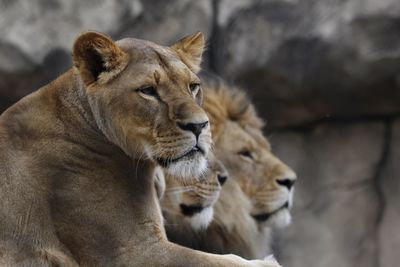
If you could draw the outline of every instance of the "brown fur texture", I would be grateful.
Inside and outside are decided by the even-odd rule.
[[[228,178],[228,174],[222,163],[210,154],[209,159],[209,166],[207,170],[200,179],[193,179],[186,181],[181,181],[169,175],[165,176],[166,184],[165,194],[160,202],[167,230],[175,227],[179,229],[182,224],[186,223],[190,224],[193,229],[200,231],[207,228],[213,217],[214,211],[214,203],[218,200],[222,186]]]
[[[254,219],[250,216],[251,208],[251,204],[248,197],[244,194],[237,182],[229,178],[222,188],[219,199],[214,205],[214,218],[208,228],[201,231],[195,230],[190,224],[181,222],[177,216],[167,215],[169,219],[170,224],[166,223],[165,227],[168,239],[173,242],[184,246],[203,251],[221,254],[232,253],[248,259],[257,258],[263,258],[271,253],[270,244],[270,229],[266,227],[260,229]]]
[[[277,181],[283,178],[295,179],[295,175],[292,170],[272,154],[269,143],[262,133],[263,122],[257,115],[254,107],[248,99],[245,93],[239,89],[230,87],[220,80],[203,77],[203,87],[205,95],[204,106],[210,118],[213,136],[215,152],[227,168],[231,178],[222,189],[220,197],[214,207],[214,220],[204,232],[195,231],[187,225],[183,227],[166,227],[168,238],[182,245],[201,250],[216,253],[233,253],[246,258],[263,258],[271,251],[270,247],[271,227],[282,227],[287,225],[290,219],[289,211],[286,207],[280,211],[270,215],[265,221],[256,220],[252,215],[260,213],[270,213],[277,209],[287,202],[291,205],[293,191],[281,186]]]
[[[197,73],[200,69],[200,65],[202,60],[202,55],[204,48],[204,35],[200,32],[193,35],[183,38],[171,47],[178,53],[178,54],[183,62],[193,71]]]
[[[263,122],[257,114],[254,107],[249,100],[244,92],[221,81],[203,79],[205,95],[204,106],[211,123],[216,156],[224,163],[232,177],[239,184],[243,191],[249,198],[252,204],[252,210],[251,214],[261,226],[280,226],[287,225],[290,221],[290,213],[288,208],[292,206],[293,186],[297,175],[284,163],[272,153],[270,144],[262,132]],[[287,186],[288,181],[291,185]]]
[[[207,116],[201,107],[201,91],[191,92],[190,85],[199,83],[197,75],[179,58],[183,52],[138,39],[125,39],[115,43],[108,37],[99,33],[90,32],[80,35],[74,45],[73,54],[75,67],[51,83],[19,101],[0,116],[0,263],[4,266],[278,266],[261,261],[248,261],[233,255],[214,255],[188,249],[168,242],[164,233],[161,215],[153,179],[156,163],[162,163],[165,172],[171,172],[181,179],[202,174],[206,167],[204,163],[211,143]],[[203,127],[198,137],[182,126],[191,123],[202,123]],[[203,38],[197,37],[188,39],[196,47],[204,46]],[[195,144],[199,147],[195,152],[187,154]]]

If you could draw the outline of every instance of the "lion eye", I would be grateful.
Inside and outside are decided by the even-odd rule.
[[[146,95],[158,98],[159,97],[157,92],[155,88],[152,86],[147,86],[142,88],[141,88],[137,90],[139,92],[145,95]]]
[[[193,95],[196,95],[200,89],[200,84],[198,83],[192,83],[194,84],[190,84],[189,88]]]
[[[251,152],[247,150],[242,150],[244,151],[240,151],[239,154],[241,156],[246,158],[253,159],[253,156]]]

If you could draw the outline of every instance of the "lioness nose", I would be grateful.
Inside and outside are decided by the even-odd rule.
[[[227,175],[223,174],[218,174],[217,177],[218,181],[221,186],[225,183],[228,177]]]
[[[186,131],[191,131],[196,137],[197,138],[200,134],[203,128],[204,128],[208,125],[208,121],[204,121],[206,122],[198,123],[185,123],[187,124],[182,123],[178,123],[178,126],[182,129]]]
[[[278,184],[282,186],[287,188],[289,190],[292,188],[295,182],[295,178],[287,178],[280,180],[276,180]]]

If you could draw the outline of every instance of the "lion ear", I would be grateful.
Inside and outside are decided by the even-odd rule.
[[[202,60],[202,54],[204,50],[205,46],[205,39],[203,33],[197,32],[198,33],[183,38],[173,45],[172,44],[171,48],[176,51],[183,62],[192,70],[197,73],[200,69],[200,65]]]
[[[116,77],[127,65],[129,61],[129,55],[119,48],[111,38],[103,34],[96,32],[85,32],[77,38],[73,46],[73,61],[76,68],[78,69],[81,76],[86,85],[88,85],[94,82],[102,83],[106,83]]]

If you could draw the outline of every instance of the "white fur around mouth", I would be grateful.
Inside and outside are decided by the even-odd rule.
[[[268,223],[271,227],[280,228],[282,228],[288,226],[291,222],[292,218],[289,210],[288,209],[285,209],[281,210],[272,216]]]
[[[214,212],[213,207],[205,207],[201,212],[194,214],[191,218],[190,216],[189,221],[193,229],[198,230],[206,229],[209,225],[213,218]]]
[[[253,217],[257,222],[260,225],[269,226],[267,227],[282,228],[288,226],[291,222],[292,219],[289,207],[290,207],[289,201],[288,203],[287,201],[284,205],[270,213],[266,213],[255,216],[253,214]]]
[[[172,176],[178,179],[186,180],[193,179],[198,179],[206,171],[207,167],[207,160],[204,155],[200,153],[196,153],[193,158],[188,159],[184,158],[176,162],[174,162],[163,168],[165,171]]]

